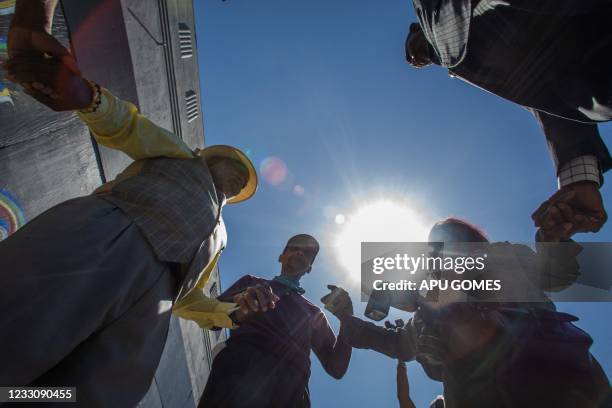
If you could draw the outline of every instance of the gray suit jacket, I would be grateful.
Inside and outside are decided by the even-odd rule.
[[[203,269],[226,244],[227,237],[221,213],[222,204],[219,200],[211,175],[204,159],[199,157],[192,159],[160,158],[139,160],[133,163],[113,181],[106,184],[96,191],[97,195],[114,204],[126,213],[136,224],[151,246],[152,250],[160,261],[179,264],[182,281],[180,295],[188,292],[198,282]]]

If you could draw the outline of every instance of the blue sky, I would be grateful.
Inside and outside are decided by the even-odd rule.
[[[342,229],[332,218],[337,212],[349,216],[362,203],[383,197],[410,203],[433,220],[454,214],[482,226],[493,241],[532,241],[535,232],[529,214],[556,189],[551,160],[542,135],[531,115],[524,109],[452,78],[440,67],[414,71],[404,62],[403,45],[409,23],[416,18],[408,0],[311,0],[306,2],[271,0],[208,0],[195,2],[206,144],[232,144],[247,150],[258,168],[281,161],[286,167],[286,179],[275,186],[264,178],[254,199],[224,211],[230,241],[221,262],[223,288],[246,273],[270,278],[279,272],[278,256],[289,236],[303,231],[319,237],[323,247],[311,273],[302,280],[308,296],[317,305],[329,282],[350,288],[357,315],[362,316],[364,305],[337,261],[331,237]],[[326,375],[314,357],[310,387],[314,407],[395,407],[395,361],[371,351],[355,350],[347,375],[340,382]],[[559,308],[581,317],[578,325],[594,336],[593,352],[608,374],[612,374],[612,330],[609,324],[612,304],[560,304]],[[441,385],[428,379],[416,363],[409,363],[411,394],[418,407],[426,406],[441,389]],[[577,239],[587,241],[612,241],[611,221],[597,234],[580,235]],[[601,189],[604,199],[612,210],[612,195],[609,182]],[[600,126],[605,141],[612,135],[612,125]],[[337,329],[337,320],[329,314],[330,323]],[[396,313],[392,316],[407,319],[409,315]]]

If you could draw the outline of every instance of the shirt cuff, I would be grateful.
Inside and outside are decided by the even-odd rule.
[[[564,164],[558,171],[558,185],[559,189],[576,182],[587,181],[595,182],[599,186],[601,186],[602,182],[597,158],[592,155],[586,155],[577,157]]]

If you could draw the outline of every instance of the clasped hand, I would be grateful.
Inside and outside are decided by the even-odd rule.
[[[56,111],[80,110],[89,106],[93,98],[93,91],[87,80],[83,78],[74,58],[67,49],[60,44],[54,37],[43,31],[38,31],[27,28],[12,26],[9,31],[8,42],[9,59],[2,66],[7,72],[7,79],[23,87],[23,91],[48,107]]]
[[[607,215],[603,206],[602,198],[596,183],[586,181],[571,184],[562,188],[540,205],[532,215],[535,226],[539,228],[536,235],[536,240],[542,242],[557,242],[567,240],[574,234],[580,232],[597,232],[607,220]]]

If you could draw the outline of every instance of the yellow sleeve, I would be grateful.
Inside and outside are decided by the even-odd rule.
[[[209,279],[210,275],[215,267],[221,254],[222,250],[219,250],[213,259],[204,269],[202,274],[195,287],[184,296],[177,300],[173,307],[173,314],[185,319],[191,320],[197,323],[202,329],[209,329],[213,327],[232,328],[236,328],[229,316],[234,311],[238,309],[237,304],[228,302],[222,302],[214,298],[210,298],[204,294],[204,288]]]
[[[101,103],[95,113],[76,113],[89,128],[98,143],[110,148],[122,151],[135,160],[158,157],[183,158],[189,159],[194,157],[194,153],[178,136],[156,125],[148,119],[140,114],[135,106],[114,96],[106,89],[102,87]]]

